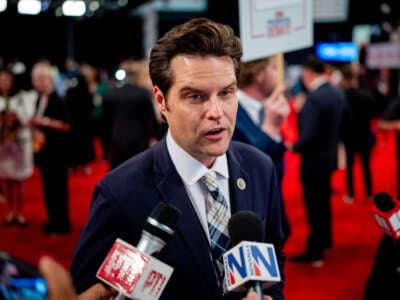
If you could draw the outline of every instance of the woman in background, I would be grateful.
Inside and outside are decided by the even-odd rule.
[[[31,132],[27,124],[34,111],[34,99],[28,92],[22,91],[17,91],[14,84],[14,76],[12,72],[7,70],[0,70],[0,177],[4,182],[5,196],[9,206],[9,212],[3,223],[4,226],[16,225],[24,227],[28,224],[22,212],[22,205],[24,196],[23,189],[23,181],[28,178],[33,174],[33,161],[32,138]]]

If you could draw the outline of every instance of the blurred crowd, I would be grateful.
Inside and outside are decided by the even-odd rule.
[[[4,62],[0,67],[0,198],[7,202],[9,211],[3,222],[3,226],[29,226],[23,212],[24,181],[33,175],[34,166],[38,168],[40,172],[48,221],[43,225],[43,229],[48,235],[69,233],[71,228],[68,207],[68,175],[74,173],[90,175],[92,171],[90,165],[95,159],[103,159],[110,163],[110,169],[117,167],[120,163],[155,143],[163,134],[166,128],[154,105],[151,90],[151,84],[148,74],[147,63],[143,61],[126,59],[118,65],[120,77],[116,79],[101,68],[67,57],[64,66],[57,66],[45,59],[38,60],[33,66],[29,67],[19,60]],[[96,152],[95,145],[96,138],[100,141],[101,150]]]
[[[28,223],[23,214],[23,182],[33,174],[33,168],[37,166],[41,174],[48,222],[42,225],[47,234],[65,234],[70,232],[67,178],[73,172],[91,175],[91,161],[102,159],[108,162],[111,169],[157,142],[167,130],[167,126],[154,104],[147,61],[126,59],[115,66],[119,70],[117,79],[105,69],[67,57],[63,66],[58,66],[45,59],[38,60],[32,67],[17,59],[8,62],[0,61],[0,200],[7,201],[9,212],[3,222],[3,226],[17,226],[26,227]],[[370,70],[360,63],[325,64],[314,57],[324,67],[310,80],[309,87],[305,82],[306,59],[303,65],[295,66],[285,65],[286,70],[295,69],[294,75],[278,84],[276,76],[276,63],[274,58],[244,64],[239,90],[239,112],[235,138],[259,147],[273,158],[281,181],[284,173],[283,153],[288,150],[298,151],[301,155],[310,150],[296,143],[291,134],[284,131],[285,121],[290,112],[300,116],[314,87],[311,81],[316,78],[320,84],[325,82],[342,93],[345,100],[344,107],[338,115],[340,126],[334,148],[335,168],[346,168],[346,193],[343,197],[343,201],[350,204],[356,200],[353,167],[357,154],[361,158],[366,199],[371,200],[375,191],[369,164],[377,130],[400,129],[399,89],[399,76],[397,71],[383,68]],[[247,112],[254,121],[251,128],[242,120],[247,120],[245,111],[253,105],[246,97],[254,98],[262,104],[265,99],[276,98],[276,103],[280,103],[280,110],[267,101],[262,105],[262,121],[255,112]],[[270,75],[261,80],[257,77],[265,66]],[[313,145],[315,153],[321,152],[322,147],[318,139]],[[101,146],[100,157],[96,157],[95,144],[96,138]],[[266,149],[259,143],[267,138]],[[299,124],[298,132],[304,131],[304,125]],[[286,232],[289,236],[289,220]]]

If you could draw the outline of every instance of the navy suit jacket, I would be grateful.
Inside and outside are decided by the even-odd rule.
[[[299,138],[293,146],[293,150],[300,153],[301,157],[301,177],[313,176],[329,176],[337,167],[337,150],[339,142],[340,132],[345,111],[345,97],[343,91],[335,87],[329,83],[325,83],[308,94],[306,101],[299,114],[298,121]]]
[[[256,124],[252,120],[244,108],[239,104],[238,108],[237,117],[233,139],[239,141],[252,145],[269,155],[273,161],[275,165],[277,171],[279,182],[281,182],[283,177],[283,171],[284,169],[283,160],[286,149],[282,138],[282,141],[278,142],[273,139],[266,133]]]
[[[133,245],[137,245],[147,218],[159,201],[165,201],[181,210],[182,214],[176,232],[156,257],[175,269],[160,299],[182,300],[191,299],[223,299],[219,290],[212,260],[210,258],[208,242],[182,181],[175,168],[168,153],[165,138],[153,147],[130,159],[108,174],[96,185],[91,204],[89,218],[78,242],[71,266],[71,271],[78,294],[97,282],[96,272],[116,238],[120,238]],[[237,142],[232,142],[227,154],[230,177],[230,190],[232,214],[241,210],[250,210],[256,212],[262,218],[266,242],[274,243],[282,278],[282,282],[273,285],[268,291],[275,299],[282,299],[284,255],[282,251],[284,239],[281,226],[281,202],[276,173],[270,158],[256,148]],[[242,190],[238,188],[237,181],[240,177],[246,182],[246,187]],[[226,299],[239,299],[244,296],[237,294]]]
[[[110,159],[117,164],[136,154],[141,152],[148,148],[151,138],[156,138],[158,126],[151,93],[145,89],[130,83],[126,83],[122,86],[113,88],[108,90],[103,99],[103,119],[105,131],[104,133],[107,155],[111,155]]]

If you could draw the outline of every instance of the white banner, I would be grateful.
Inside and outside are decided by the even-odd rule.
[[[243,45],[243,61],[247,61],[269,56],[274,54],[292,51],[312,46],[313,40],[312,4],[311,0],[239,0],[240,37]]]
[[[368,46],[366,54],[366,64],[368,68],[375,69],[384,67],[391,68],[400,68],[400,43],[380,43],[378,44],[372,44]]]

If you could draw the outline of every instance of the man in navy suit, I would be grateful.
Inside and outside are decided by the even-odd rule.
[[[300,174],[302,183],[307,219],[310,231],[305,252],[292,258],[293,261],[301,263],[310,263],[315,266],[322,266],[324,251],[332,247],[331,207],[330,203],[331,187],[330,182],[332,173],[337,167],[337,152],[340,131],[342,127],[342,121],[345,109],[345,97],[343,92],[328,81],[325,64],[313,56],[309,56],[302,66],[302,78],[304,85],[308,91],[308,96],[298,116],[298,125],[299,137],[295,144],[289,147],[300,154],[301,158]]]
[[[270,158],[262,152],[248,145],[231,141],[235,125],[238,104],[237,95],[237,85],[242,49],[240,41],[229,26],[216,23],[204,18],[191,20],[170,30],[156,44],[152,49],[149,63],[155,101],[169,128],[165,137],[157,144],[128,160],[112,171],[97,184],[92,198],[89,219],[78,242],[71,266],[73,281],[78,293],[83,293],[97,284],[101,286],[96,278],[97,271],[116,238],[120,238],[135,246],[138,242],[147,218],[158,203],[164,201],[176,207],[182,212],[176,233],[156,257],[175,269],[160,299],[182,300],[187,299],[244,299],[245,293],[224,294],[214,259],[211,254],[205,207],[206,189],[200,178],[210,169],[217,173],[218,184],[232,214],[242,210],[249,210],[258,214],[262,220],[264,228],[264,241],[274,244],[282,281],[265,290],[265,299],[283,299],[284,273],[284,255],[282,250],[285,239],[282,228],[282,201],[275,168]]]

